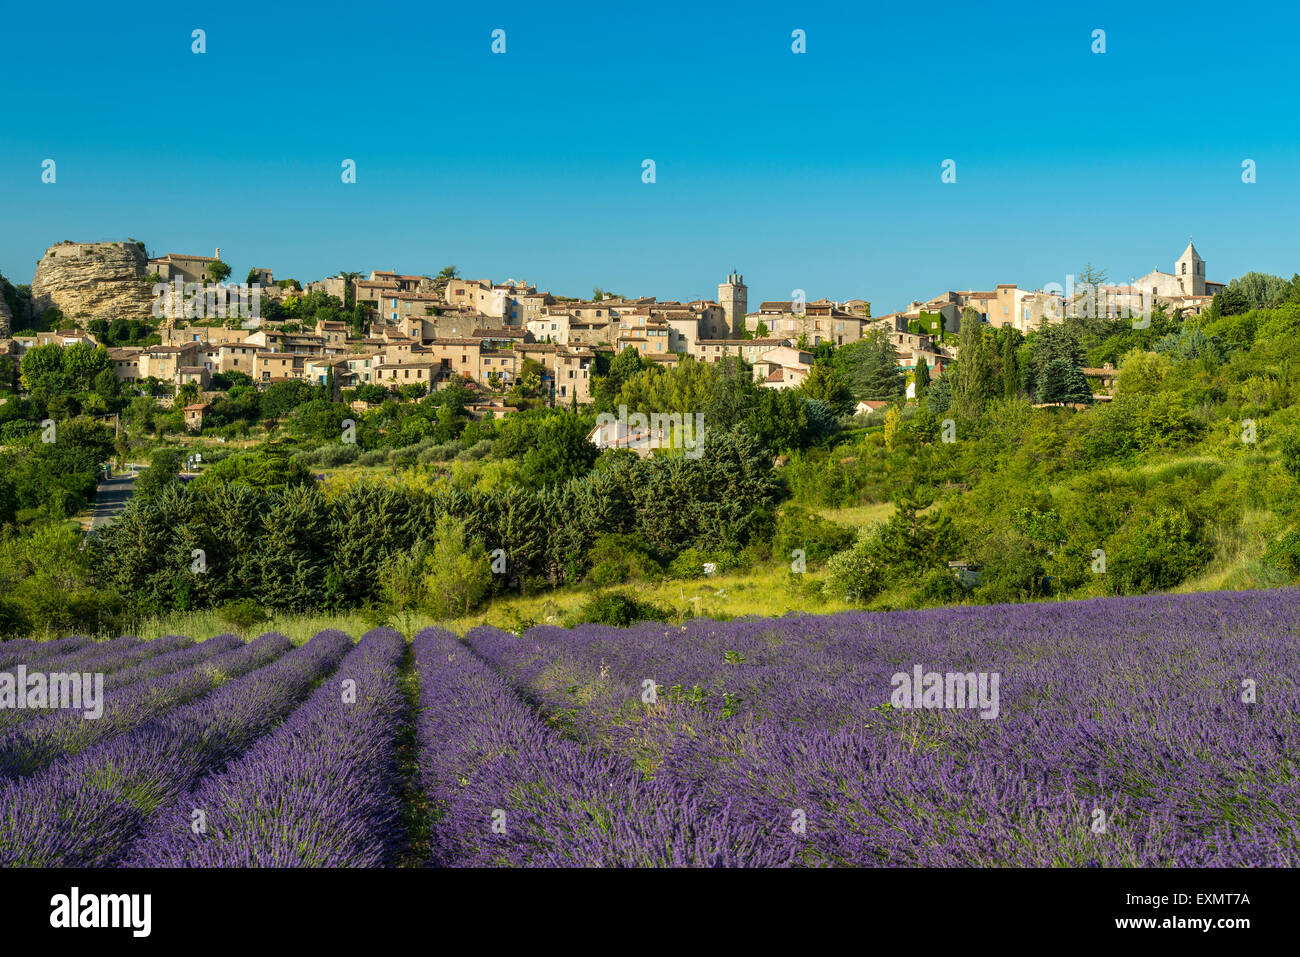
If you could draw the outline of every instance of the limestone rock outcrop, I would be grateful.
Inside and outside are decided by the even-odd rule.
[[[14,326],[14,317],[11,312],[5,293],[8,291],[4,288],[7,284],[3,276],[0,276],[0,339],[8,338]]]
[[[149,318],[154,302],[151,285],[142,281],[146,275],[148,260],[142,245],[129,242],[76,243],[65,241],[49,248],[38,264],[31,288],[33,312],[38,316],[51,307],[58,308],[67,319]]]

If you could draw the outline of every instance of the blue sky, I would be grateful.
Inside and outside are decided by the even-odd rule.
[[[628,295],[709,298],[732,267],[745,273],[751,305],[804,289],[810,298],[869,298],[877,315],[947,289],[1059,283],[1090,259],[1119,280],[1172,265],[1192,234],[1213,279],[1224,281],[1251,268],[1288,275],[1300,269],[1300,74],[1295,69],[1296,7],[1105,3],[1004,5],[735,3],[429,5],[229,2],[192,13],[157,6],[138,18],[115,6],[8,4],[3,11],[5,61],[0,86],[0,273],[24,284],[45,247],[60,240],[143,239],[151,252],[222,253],[240,279],[253,264],[305,281],[345,269],[429,273],[454,262],[465,276],[527,279],[562,295],[588,295],[594,285]],[[192,29],[206,29],[207,53],[191,53]],[[43,159],[57,161],[57,183],[40,183]],[[342,160],[356,160],[357,183],[340,183]],[[806,30],[807,54],[791,53],[792,30]],[[494,28],[506,30],[506,54],[490,53]],[[1242,160],[1256,160],[1257,183],[1241,183]],[[657,183],[641,183],[644,158],[655,159]],[[940,182],[943,160],[956,161],[957,183]],[[1106,30],[1106,53],[1091,53],[1093,29]]]

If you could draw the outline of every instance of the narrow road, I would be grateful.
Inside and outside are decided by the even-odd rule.
[[[92,514],[90,529],[94,529],[111,523],[123,510],[133,493],[137,475],[133,471],[99,482]]]

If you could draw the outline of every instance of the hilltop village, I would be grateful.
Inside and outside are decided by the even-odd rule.
[[[233,382],[267,385],[292,379],[341,390],[366,386],[429,392],[455,381],[474,392],[471,413],[505,412],[524,391],[551,404],[582,405],[592,401],[592,378],[607,359],[630,348],[648,363],[675,365],[686,355],[705,363],[736,355],[747,363],[758,385],[774,390],[803,386],[823,343],[841,347],[874,334],[890,341],[901,372],[911,380],[919,363],[935,380],[956,357],[963,318],[1027,333],[1064,318],[1073,303],[1067,291],[1019,289],[1015,283],[1000,283],[988,290],[947,291],[894,313],[874,317],[867,299],[765,301],[751,312],[744,275],[732,271],[717,287],[716,298],[686,302],[594,292],[590,299],[565,298],[523,280],[465,279],[451,266],[435,277],[376,270],[309,281],[277,280],[270,268],[251,268],[240,290],[228,297],[230,270],[219,254],[146,256],[142,242],[62,243],[47,249],[25,298],[8,293],[0,303],[0,352],[17,358],[41,343],[105,345],[119,382],[149,381],[159,393],[185,394],[187,423],[200,429],[205,408]],[[1127,285],[1099,287],[1099,300],[1110,315],[1156,303],[1185,314],[1199,314],[1224,286],[1206,280],[1204,261],[1190,242],[1170,273],[1155,271]],[[1113,369],[1085,369],[1094,382],[1105,385]],[[134,337],[111,334],[132,323]]]

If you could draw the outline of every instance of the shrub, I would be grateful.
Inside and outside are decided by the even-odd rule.
[[[401,468],[407,468],[412,467],[417,464],[419,452],[413,447],[407,447],[392,450],[389,456],[389,462],[396,467]]]
[[[823,587],[823,593],[832,598],[841,598],[849,602],[866,603],[875,597],[885,588],[885,572],[872,553],[879,548],[879,529],[871,529],[851,547],[835,554],[826,563],[827,577]]]
[[[1300,434],[1289,434],[1283,438],[1281,446],[1281,463],[1285,472],[1294,479],[1300,480]]]
[[[245,636],[252,628],[269,620],[271,615],[258,603],[249,597],[228,602],[218,607],[215,612],[219,621]]]
[[[784,561],[790,558],[793,551],[799,549],[804,551],[806,561],[810,564],[823,562],[836,552],[841,551],[852,543],[855,537],[855,529],[828,520],[799,506],[788,506],[782,513],[778,521],[773,539],[773,553]]]
[[[458,457],[474,460],[478,460],[484,458],[491,452],[494,442],[490,439],[481,439],[462,451]]]
[[[671,608],[635,598],[630,594],[620,591],[598,593],[590,597],[576,613],[576,620],[571,621],[572,625],[588,622],[620,627],[627,627],[639,621],[669,621],[675,616]]]
[[[1300,529],[1292,528],[1287,531],[1279,538],[1268,544],[1263,559],[1265,564],[1283,571],[1293,580],[1300,577]]]
[[[31,624],[18,603],[7,598],[0,598],[0,638],[12,638],[28,633],[31,628]]]
[[[966,594],[966,590],[950,570],[935,568],[924,577],[916,593],[916,598],[921,602],[927,604],[949,604],[960,601]]]
[[[591,569],[586,579],[590,583],[602,587],[627,581],[631,579],[650,579],[659,577],[663,570],[635,536],[626,534],[607,534],[597,537],[587,554],[587,563]]]
[[[1204,539],[1203,529],[1200,522],[1180,508],[1166,506],[1129,522],[1109,540],[1105,549],[1107,557],[1107,585],[1112,594],[1129,594],[1167,589],[1177,585],[1206,564],[1213,553]]]
[[[324,445],[317,450],[317,464],[326,467],[338,467],[356,462],[361,455],[361,451],[355,444],[347,443]]]
[[[707,563],[715,565],[715,571],[719,573],[748,567],[748,556],[734,551],[721,550],[711,551],[692,547],[684,550],[675,557],[668,566],[669,576],[675,579],[692,579],[705,577],[704,565]]]

